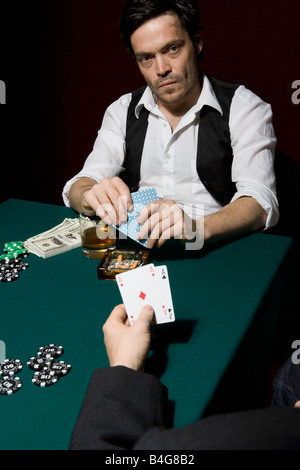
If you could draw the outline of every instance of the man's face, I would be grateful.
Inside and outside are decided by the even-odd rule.
[[[177,16],[172,13],[167,13],[156,18],[149,20],[137,29],[131,36],[131,44],[140,70],[145,80],[158,100],[158,104],[162,103],[168,105],[173,103],[182,104],[182,102],[191,100],[196,101],[200,93],[197,60],[197,54],[202,50],[202,41],[198,38],[196,47],[186,30],[182,28],[181,24]]]

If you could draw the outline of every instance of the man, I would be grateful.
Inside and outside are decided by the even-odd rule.
[[[254,410],[208,417],[185,427],[172,429],[167,428],[168,390],[159,380],[143,371],[151,340],[150,326],[153,318],[153,309],[149,306],[144,306],[133,326],[129,326],[124,306],[119,304],[111,313],[103,328],[104,336],[110,367],[96,370],[89,384],[70,442],[70,449],[133,450],[183,450],[188,449],[201,450],[208,449],[273,450],[300,449],[300,409],[293,409],[300,397],[298,375],[293,376],[297,365],[292,364],[290,360],[279,372],[273,406],[282,408]]]
[[[193,0],[128,0],[121,19],[120,28],[124,44],[134,57],[147,85],[145,91],[126,94],[110,106],[106,112],[93,150],[80,173],[66,184],[63,195],[64,202],[79,212],[96,213],[107,223],[119,224],[127,220],[127,211],[132,208],[131,191],[152,187],[156,188],[159,200],[143,209],[138,219],[141,228],[137,236],[141,239],[149,237],[148,247],[161,246],[169,238],[192,239],[202,225],[204,214],[204,242],[208,243],[271,227],[278,222],[278,206],[273,165],[276,140],[273,129],[271,107],[244,87],[221,82],[198,71],[198,60],[204,50],[197,2]]]

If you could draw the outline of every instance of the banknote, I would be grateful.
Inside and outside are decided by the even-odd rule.
[[[47,258],[57,255],[81,246],[81,240],[79,223],[79,219],[74,219],[66,218],[60,224],[44,232],[36,235],[30,238],[24,242],[25,248],[30,252],[40,257]]]

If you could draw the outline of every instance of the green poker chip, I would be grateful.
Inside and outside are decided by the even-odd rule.
[[[26,257],[28,254],[28,250],[24,248],[20,249],[18,249],[15,251],[8,252],[1,255],[0,256],[0,260],[9,260],[14,259],[20,257]]]
[[[22,241],[11,241],[13,242],[8,242],[4,244],[4,251],[7,252],[13,252],[24,248],[24,245]]]

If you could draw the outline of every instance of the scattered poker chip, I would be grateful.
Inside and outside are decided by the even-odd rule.
[[[3,395],[10,395],[16,392],[22,387],[22,383],[19,377],[6,377],[2,379],[0,379],[0,394]]]
[[[63,361],[58,361],[60,362],[53,362],[50,369],[55,372],[55,375],[59,376],[59,377],[67,375],[71,370],[71,365]]]
[[[32,381],[34,384],[40,387],[47,387],[52,385],[56,383],[59,379],[59,378],[55,373],[55,372],[50,370],[50,369],[40,371],[36,371],[33,376]]]
[[[4,361],[0,362],[0,375],[5,377],[14,375],[20,371],[21,371],[23,366],[20,360],[18,359],[5,359]]]
[[[53,358],[48,358],[44,357],[40,356],[42,357],[31,357],[27,362],[28,367],[33,370],[43,370],[48,369],[52,366],[53,360]]]
[[[10,270],[1,270],[0,273],[0,281],[3,282],[12,282],[18,279],[19,278],[19,274],[14,270],[12,269],[8,269]]]
[[[64,352],[63,347],[58,345],[52,344],[45,346],[39,348],[38,352],[38,356],[40,356],[48,358],[55,358],[53,359],[60,357],[63,353]]]

